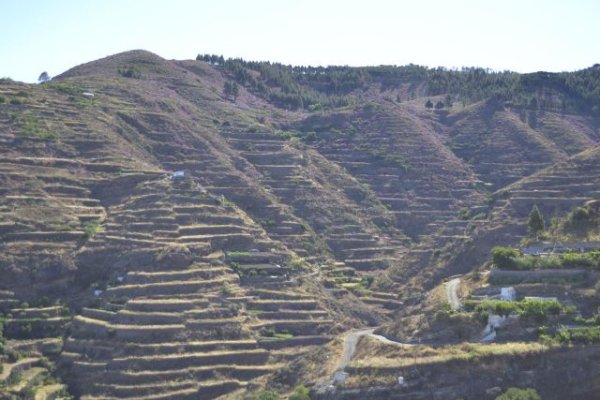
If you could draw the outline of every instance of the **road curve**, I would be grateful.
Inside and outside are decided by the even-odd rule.
[[[344,338],[343,351],[337,370],[340,371],[344,370],[347,365],[349,364],[353,357],[356,350],[357,344],[361,337],[373,334],[376,328],[367,328],[365,329],[355,330],[347,332]]]

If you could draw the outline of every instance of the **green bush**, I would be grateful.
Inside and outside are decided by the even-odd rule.
[[[509,388],[506,392],[496,398],[495,400],[541,400],[541,398],[535,389],[531,388],[527,388],[523,389],[519,388]]]
[[[90,239],[94,237],[99,227],[99,222],[97,221],[90,221],[84,224],[84,233],[87,239]]]
[[[584,236],[587,231],[593,228],[598,224],[594,217],[594,213],[585,207],[577,207],[571,211],[566,218],[565,224],[565,228],[579,236]]]
[[[560,303],[556,300],[542,300],[530,299],[528,300],[524,300],[519,303],[520,308],[519,313],[522,317],[527,318],[534,319],[540,322],[544,321],[548,315],[559,315],[562,308]]]
[[[487,317],[488,314],[495,314],[503,316],[507,316],[511,314],[516,314],[518,310],[517,302],[506,301],[500,300],[486,300],[481,303],[475,307],[475,311],[483,316]]]
[[[528,299],[516,302],[501,300],[486,300],[476,306],[474,311],[480,314],[483,318],[490,314],[494,314],[503,316],[507,316],[511,314],[516,314],[525,318],[534,319],[539,322],[543,322],[549,315],[559,315],[562,308],[560,303],[555,300],[548,300]]]
[[[494,247],[492,250],[492,258],[493,262],[498,268],[505,269],[514,269],[515,259],[520,256],[519,251],[515,249],[506,247]]]
[[[537,257],[529,256],[529,258],[534,260],[531,263],[533,267],[536,267],[542,269],[558,269],[563,267],[562,257],[554,255],[550,255],[543,257]]]
[[[310,400],[309,392],[308,388],[302,385],[297,387],[296,387],[294,392],[289,398],[289,400]]]
[[[6,99],[4,96],[0,96],[0,104],[3,103],[5,103]]]
[[[579,327],[567,329],[567,328],[558,330],[556,334],[556,338],[559,342],[564,343],[587,344],[600,343],[600,326],[590,326],[586,327]]]
[[[558,269],[585,268],[600,271],[600,251],[598,250],[586,253],[566,253],[554,255],[543,256],[521,255],[517,249],[502,247],[495,247],[492,251],[492,258],[494,265],[501,269],[515,270],[552,269]]]
[[[127,78],[140,79],[141,77],[141,72],[137,67],[133,66],[126,66],[128,67],[119,68],[118,73],[122,76]]]
[[[267,390],[263,390],[265,391],[258,392],[254,394],[253,393],[252,400],[279,400],[279,395],[275,392]]]

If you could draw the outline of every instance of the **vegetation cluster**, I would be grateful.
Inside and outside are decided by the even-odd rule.
[[[382,91],[408,87],[407,98],[397,97],[398,101],[415,99],[417,91],[422,95],[433,96],[446,94],[465,104],[491,98],[510,106],[531,110],[544,110],[571,113],[592,113],[600,118],[600,63],[581,71],[558,73],[539,72],[528,74],[469,67],[460,69],[432,68],[411,64],[404,66],[386,66],[364,67],[334,66],[322,67],[284,65],[279,63],[248,61],[238,58],[226,58],[217,55],[199,54],[196,59],[222,68],[230,77],[256,94],[283,108],[316,111],[326,108],[342,107],[359,102],[356,93],[377,82]],[[450,106],[447,101],[437,105],[436,109]]]

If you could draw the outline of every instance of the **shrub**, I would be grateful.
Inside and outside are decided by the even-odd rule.
[[[0,104],[5,103],[6,99],[5,97],[1,96],[0,97]]]
[[[523,389],[519,388],[509,388],[506,392],[496,398],[496,400],[541,400],[541,398],[535,389],[531,388],[527,388]]]
[[[119,68],[118,73],[122,76],[127,78],[140,79],[141,77],[141,72],[137,67],[133,66],[126,66],[128,67]]]
[[[265,390],[260,392],[255,393],[252,397],[252,400],[279,400],[279,397],[280,398],[278,394],[272,391]]]
[[[289,400],[310,400],[309,392],[308,388],[302,385],[301,385],[297,387],[296,387],[293,394],[289,397]]]
[[[515,265],[515,260],[520,254],[518,250],[512,248],[504,247],[494,247],[492,250],[492,258],[493,262],[498,268],[505,269],[514,269]]]
[[[489,314],[495,314],[499,315],[504,316],[517,313],[518,309],[518,306],[516,302],[507,301],[499,300],[486,300],[476,306],[475,311],[483,316],[487,316]]]
[[[228,284],[225,283],[221,286],[220,291],[222,296],[230,296],[233,294],[233,290],[232,289]]]
[[[84,224],[84,233],[87,239],[90,239],[94,237],[97,232],[99,226],[99,222],[97,221],[90,221]]]
[[[565,227],[571,231],[578,235],[584,235],[589,229],[593,228],[595,224],[593,212],[591,214],[589,209],[585,207],[577,207],[571,211],[566,218]]]
[[[295,269],[302,269],[305,265],[303,258],[295,257],[291,259],[289,263],[290,268]]]
[[[461,220],[467,220],[469,219],[471,215],[471,211],[467,208],[462,208],[459,213],[458,218]]]
[[[599,343],[600,341],[600,326],[592,326],[588,327],[579,327],[567,329],[568,328],[557,330],[556,338],[559,342],[564,343],[588,344]]]
[[[535,258],[530,256],[529,259],[534,261],[530,262],[533,267],[537,267],[543,269],[560,269],[563,265],[562,261],[562,257],[554,255],[550,255],[545,257],[539,257]]]
[[[492,258],[495,265],[500,269],[521,270],[544,269],[577,268],[587,268],[596,270],[600,270],[600,251],[596,250],[588,253],[567,253],[555,255],[543,256],[521,255],[516,249],[501,247],[495,247],[492,251]]]
[[[536,320],[540,322],[545,320],[548,315],[558,315],[562,309],[561,305],[558,301],[554,300],[542,300],[530,299],[519,302],[520,309],[519,314],[525,318],[531,318]]]
[[[516,314],[526,318],[534,319],[539,322],[543,321],[550,315],[558,315],[562,308],[560,303],[555,300],[547,300],[530,299],[517,302],[506,301],[502,300],[486,300],[475,307],[475,312],[479,313],[482,318],[486,317],[489,314],[495,314],[505,316],[512,314]]]

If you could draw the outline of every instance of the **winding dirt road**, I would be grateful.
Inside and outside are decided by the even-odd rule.
[[[357,344],[361,337],[373,334],[375,328],[366,328],[368,329],[363,329],[347,332],[344,338],[343,352],[337,370],[340,371],[344,370],[347,365],[349,364],[353,357],[356,350]]]

